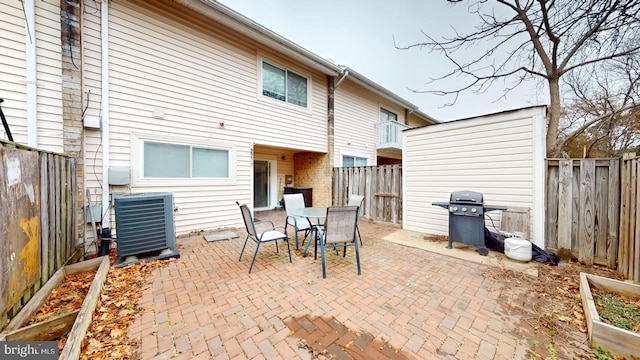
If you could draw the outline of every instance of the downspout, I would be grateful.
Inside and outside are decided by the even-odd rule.
[[[340,85],[348,76],[349,75],[349,71],[345,69],[342,73],[343,76],[342,77],[334,86],[333,88],[333,92],[335,92],[335,91]]]
[[[333,140],[334,132],[334,114],[335,92],[341,83],[346,79],[349,74],[348,70],[343,69],[342,74],[341,72],[342,76],[337,83],[334,84],[333,77],[328,77],[330,80],[328,85],[329,87],[329,93],[328,116],[328,134],[331,140]],[[331,144],[331,150],[333,150],[333,141]],[[333,163],[333,160],[330,162]]]
[[[101,138],[103,151],[102,156],[102,228],[109,228],[110,224],[110,215],[109,206],[110,202],[109,195],[109,176],[108,171],[110,163],[110,148],[109,135],[110,131],[109,94],[109,27],[108,19],[109,11],[109,0],[102,0],[101,9],[101,109],[102,115],[101,119],[102,139]]]
[[[333,165],[335,161],[334,156],[335,151],[334,120],[334,111],[335,77],[328,75],[327,78],[327,87],[328,91],[327,94],[328,98],[327,109],[327,159],[325,164],[327,172],[328,178],[323,180],[327,182],[329,194],[333,194],[333,182],[331,177]],[[327,206],[333,205],[330,199]]]
[[[417,109],[413,108],[415,109],[405,109],[405,119],[404,124],[407,126],[409,126],[409,123],[410,115],[414,113]]]
[[[36,43],[35,28],[36,24],[35,19],[35,0],[25,0],[23,4],[25,13],[26,51],[26,88],[27,106],[26,110],[27,124],[27,144],[31,147],[38,148],[38,130],[37,107],[37,88],[36,84],[37,76],[36,63],[37,65],[36,50]]]
[[[335,161],[335,117],[334,113],[335,109],[335,92],[339,85],[345,80],[349,73],[345,68],[342,73],[342,77],[336,83],[333,76],[327,76],[328,88],[328,110],[327,114],[328,118],[327,124],[328,150],[327,148],[328,166],[331,170]],[[328,180],[329,188],[329,192],[332,193],[332,180],[330,175]],[[328,205],[332,205],[330,202]]]

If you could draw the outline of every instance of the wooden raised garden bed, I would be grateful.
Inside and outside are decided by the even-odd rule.
[[[110,260],[108,256],[104,256],[62,267],[49,280],[11,321],[0,335],[0,341],[38,341],[54,340],[60,338],[64,333],[68,332],[67,340],[59,359],[79,359],[82,344],[91,320],[110,267]],[[21,327],[31,319],[47,300],[54,289],[60,285],[66,275],[76,274],[90,271],[96,271],[92,283],[80,309],[71,311],[25,327]]]
[[[640,334],[635,332],[617,327],[601,321],[593,297],[591,288],[596,288],[634,299],[640,299],[640,286],[630,283],[589,274],[580,273],[580,293],[587,322],[588,332],[591,347],[595,348],[599,347],[610,352],[613,355],[623,356],[629,359],[640,354]]]

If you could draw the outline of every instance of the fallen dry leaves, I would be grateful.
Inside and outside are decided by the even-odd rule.
[[[536,335],[546,341],[536,341],[530,355],[532,359],[539,358],[553,358],[550,349],[554,348],[560,351],[560,358],[581,358],[588,359],[588,356],[577,354],[563,354],[567,340],[574,338],[574,332],[586,333],[587,329],[585,317],[579,292],[579,274],[583,272],[620,280],[625,280],[622,275],[608,268],[599,266],[585,266],[573,262],[569,263],[563,263],[559,266],[551,266],[544,264],[538,264],[538,276],[535,277],[503,268],[491,267],[485,272],[485,276],[508,287],[524,288],[527,292],[536,294],[538,300],[535,315],[526,319]]]
[[[120,268],[113,266],[116,256],[115,249],[110,254],[111,266],[103,287],[91,324],[87,331],[80,358],[85,359],[139,359],[139,345],[138,341],[127,336],[128,329],[133,320],[141,314],[142,310],[139,305],[141,295],[148,278],[152,271],[164,265],[170,260],[143,262]],[[45,303],[25,326],[46,320],[52,317],[81,308],[95,275],[95,271],[90,271],[65,276],[59,286],[54,289]],[[60,351],[64,348],[67,338],[65,336],[57,341]]]
[[[54,289],[48,299],[40,308],[36,313],[24,326],[35,324],[49,319],[55,316],[67,313],[81,308],[83,300],[88,292],[95,275],[95,271],[91,271],[69,275],[65,275],[59,286]]]
[[[134,319],[140,315],[142,310],[139,305],[141,296],[148,277],[152,271],[166,264],[169,260],[157,260],[153,261],[131,264],[121,268],[111,266],[90,326],[85,337],[85,340],[80,359],[139,359],[139,342],[127,336],[128,329]]]

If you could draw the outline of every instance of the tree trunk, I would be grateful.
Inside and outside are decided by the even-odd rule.
[[[562,148],[558,146],[559,124],[561,108],[561,104],[559,82],[559,77],[551,77],[549,81],[550,105],[548,111],[548,120],[546,140],[547,157],[552,158],[559,158]]]

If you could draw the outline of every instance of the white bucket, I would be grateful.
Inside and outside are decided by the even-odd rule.
[[[511,259],[526,262],[530,261],[532,258],[532,246],[531,242],[525,239],[517,237],[504,238],[504,251],[505,255]]]

